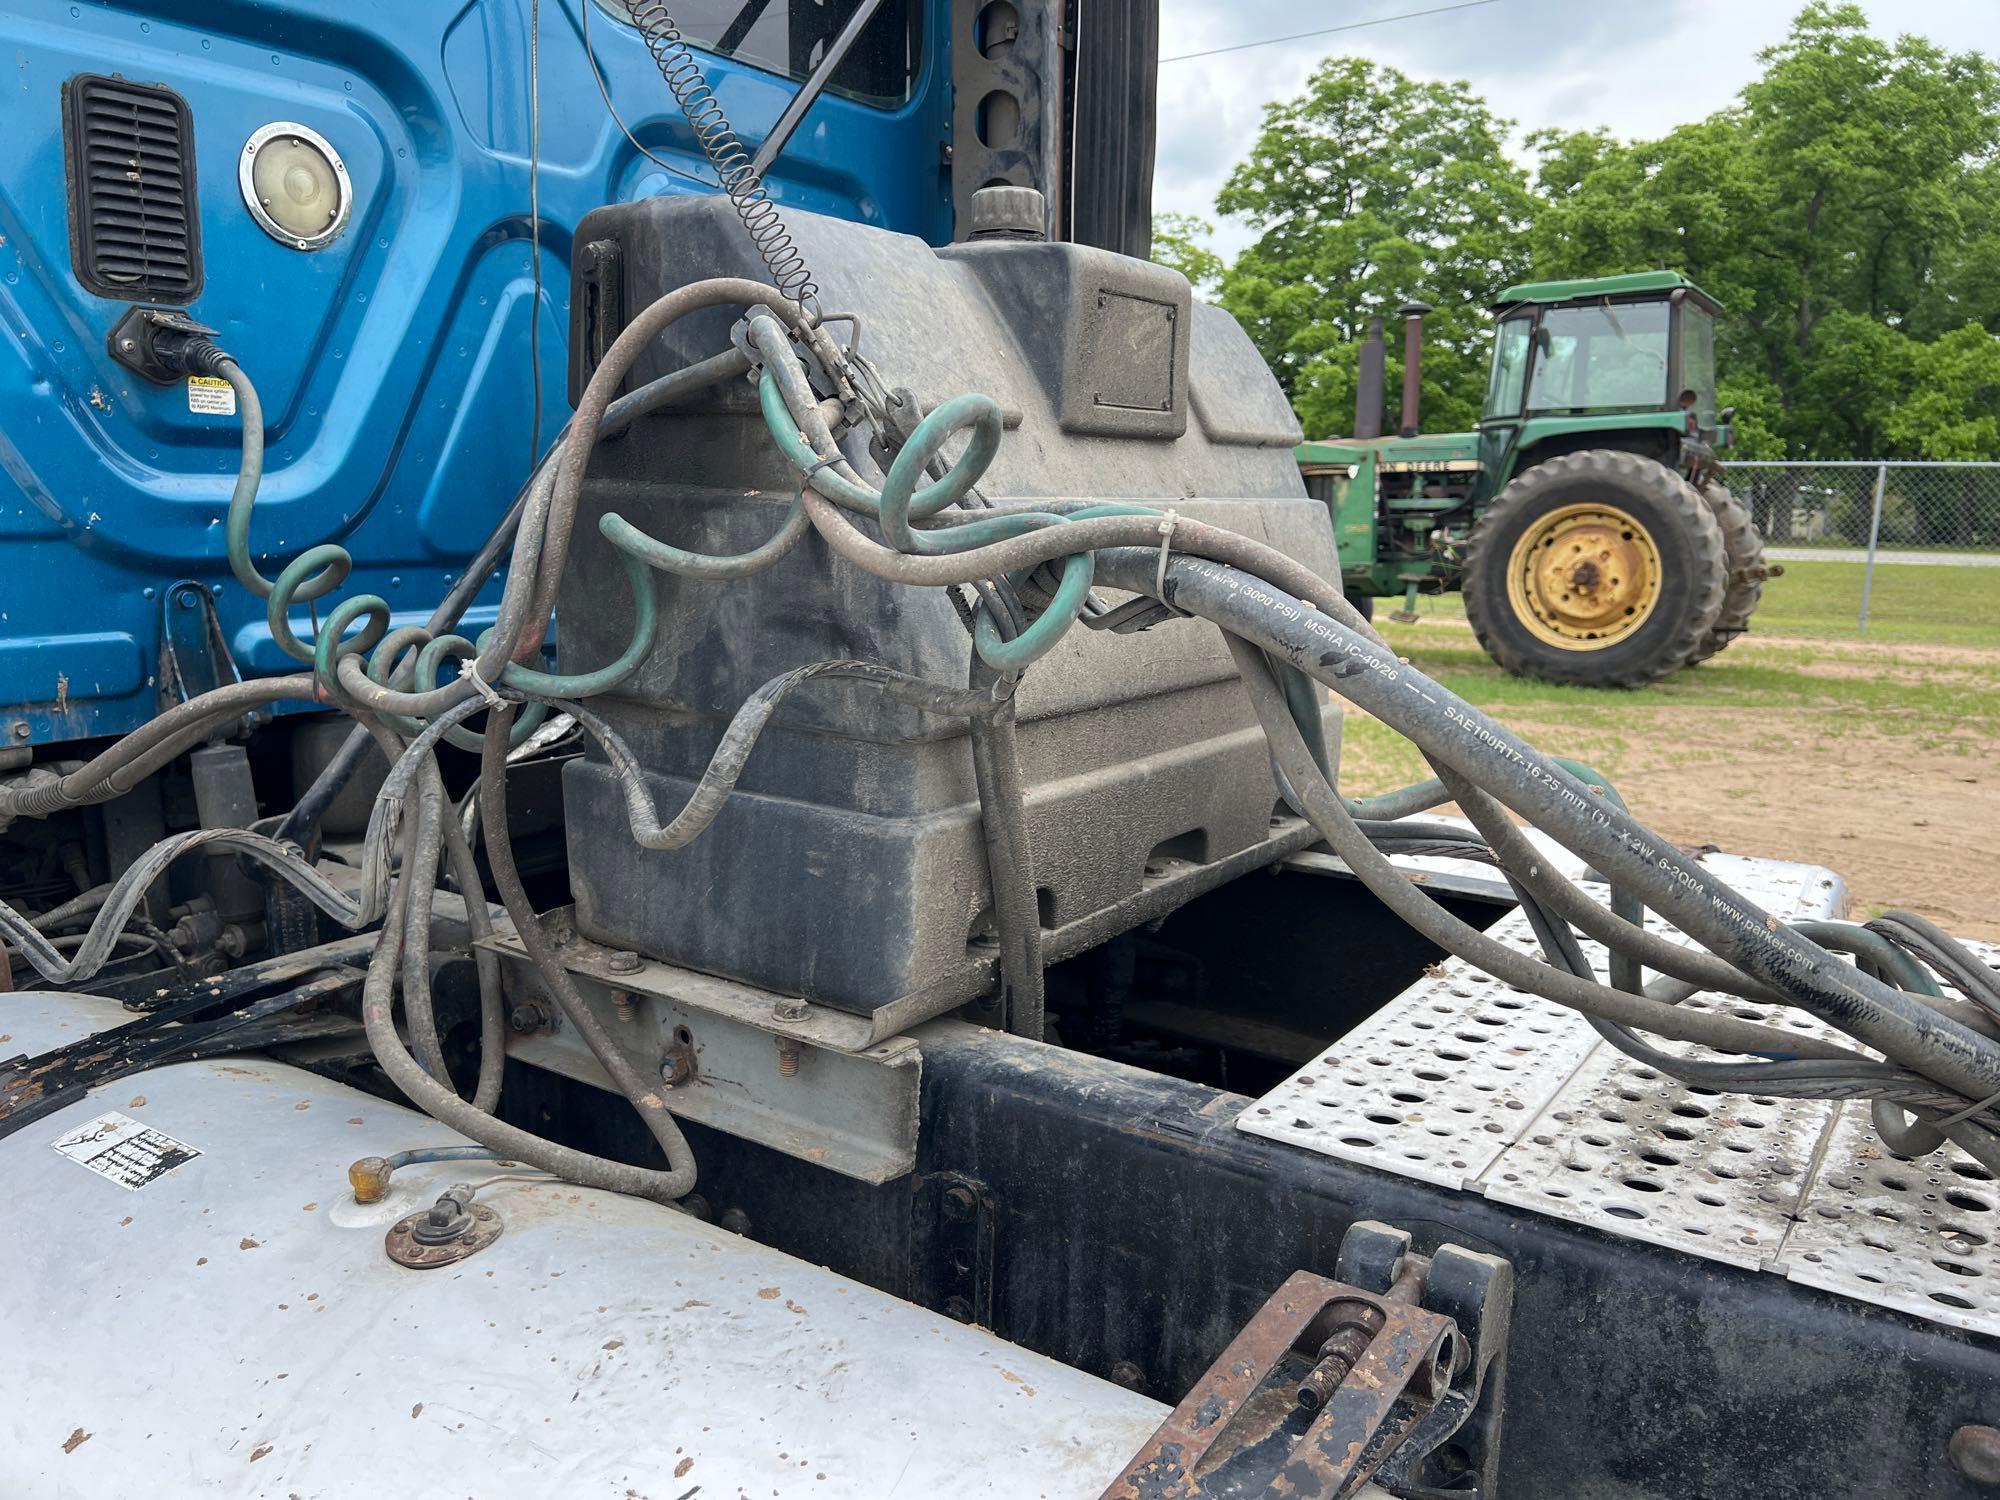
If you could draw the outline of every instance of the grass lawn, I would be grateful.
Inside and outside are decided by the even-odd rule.
[[[1853,640],[1924,642],[2000,650],[2000,568],[1879,563],[1874,572],[1867,637],[1858,635],[1857,624],[1865,567],[1862,563],[1809,561],[1785,564],[1785,576],[1768,582],[1755,621],[1756,629],[1771,635]]]
[[[1876,567],[1870,603],[1870,625],[1865,637],[1857,629],[1865,565],[1860,563],[1809,561],[1784,564],[1785,574],[1766,583],[1752,634],[1852,642],[1919,642],[2000,650],[2000,568],[1930,565],[1881,564]],[[1422,597],[1418,610],[1425,620],[1464,620],[1459,594]],[[1378,600],[1378,616],[1384,616],[1398,601]]]
[[[1508,677],[1490,662],[1467,627],[1458,595],[1423,598],[1418,625],[1397,625],[1382,608],[1376,623],[1399,653],[1451,690],[1518,727],[1547,748],[1590,761],[1615,780],[1636,734],[1652,738],[1645,761],[1673,752],[1656,741],[1676,723],[1698,726],[1707,740],[1724,720],[1736,721],[1747,750],[1757,745],[1762,717],[1791,737],[1802,720],[1829,751],[1859,731],[1924,751],[1986,757],[2000,740],[2000,569],[1907,565],[1877,566],[1870,634],[1855,632],[1862,564],[1806,561],[1768,584],[1751,633],[1708,662],[1640,690],[1608,690],[1558,686]],[[1426,774],[1413,748],[1381,724],[1353,716],[1348,726],[1349,786],[1356,794],[1380,790]],[[1952,648],[1944,651],[1909,650],[1912,641]]]

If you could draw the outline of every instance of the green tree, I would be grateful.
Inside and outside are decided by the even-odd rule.
[[[1388,314],[1411,297],[1431,303],[1423,378],[1424,426],[1462,428],[1475,420],[1483,391],[1491,298],[1525,269],[1531,197],[1525,173],[1503,147],[1512,122],[1497,117],[1464,83],[1423,82],[1361,58],[1331,57],[1318,64],[1301,96],[1267,106],[1260,137],[1217,197],[1220,212],[1242,215],[1260,234],[1221,276],[1220,301],[1241,321],[1289,392],[1309,435],[1344,433],[1352,424],[1357,347],[1369,313]],[[1399,345],[1392,337],[1392,385]]]
[[[1224,273],[1225,261],[1205,243],[1215,231],[1212,224],[1196,216],[1177,213],[1160,213],[1153,218],[1151,260],[1182,272],[1198,295],[1212,296]]]
[[[1926,447],[1919,430],[1898,414],[1927,376],[1923,345],[1970,322],[2000,332],[2000,70],[1977,53],[1951,54],[1914,35],[1888,43],[1870,35],[1859,7],[1816,0],[1801,9],[1786,40],[1760,55],[1764,70],[1735,107],[1651,141],[1623,145],[1602,132],[1538,134],[1537,206],[1531,236],[1537,275],[1588,275],[1663,266],[1684,270],[1728,308],[1719,354],[1724,383],[1754,394],[1759,427],[1794,455],[1906,454]]]

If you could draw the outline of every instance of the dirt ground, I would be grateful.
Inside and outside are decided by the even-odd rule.
[[[1614,780],[1641,821],[1677,843],[1824,865],[1845,877],[1855,921],[1899,905],[1920,912],[1960,936],[2000,941],[2000,651],[1952,646],[1859,647],[1757,636],[1726,653],[1734,673],[1703,667],[1652,692],[1551,701],[1524,684],[1485,677],[1459,654],[1454,622],[1428,622],[1406,647],[1414,664],[1432,672],[1539,746],[1584,758]],[[1384,787],[1416,770],[1387,733],[1349,735],[1361,785],[1376,771]],[[1781,670],[1790,691],[1773,695],[1767,679]]]

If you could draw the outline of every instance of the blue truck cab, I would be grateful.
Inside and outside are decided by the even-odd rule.
[[[256,599],[234,581],[224,560],[223,521],[241,441],[232,394],[220,381],[149,380],[127,350],[135,308],[186,315],[238,358],[261,392],[269,432],[251,554],[266,569],[316,543],[338,542],[356,559],[348,589],[384,595],[402,623],[419,623],[464,566],[568,415],[566,361],[574,227],[600,204],[715,190],[715,174],[619,0],[508,0],[356,6],[337,0],[151,4],[29,4],[0,17],[11,68],[0,167],[0,752],[127,733],[191,689],[288,668]],[[887,0],[789,138],[767,181],[775,202],[945,242],[953,236],[951,7],[940,0]],[[778,119],[856,4],[701,2],[674,7],[725,111],[752,149]],[[465,617],[473,634],[492,618],[497,578]]]

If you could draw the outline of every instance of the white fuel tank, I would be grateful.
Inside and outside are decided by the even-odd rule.
[[[1166,1415],[1161,1405],[766,1247],[647,1202],[540,1181],[498,1183],[478,1194],[505,1222],[499,1240],[457,1265],[409,1271],[385,1257],[384,1229],[455,1182],[501,1171],[482,1161],[403,1168],[387,1202],[363,1209],[350,1197],[344,1168],[359,1156],[465,1141],[435,1121],[295,1068],[248,1056],[170,1066],[117,1082],[0,1140],[0,1349],[0,1496],[174,1496],[649,1497],[1096,1497]],[[131,1018],[113,1002],[26,992],[0,1002],[0,1055],[39,1053]]]

